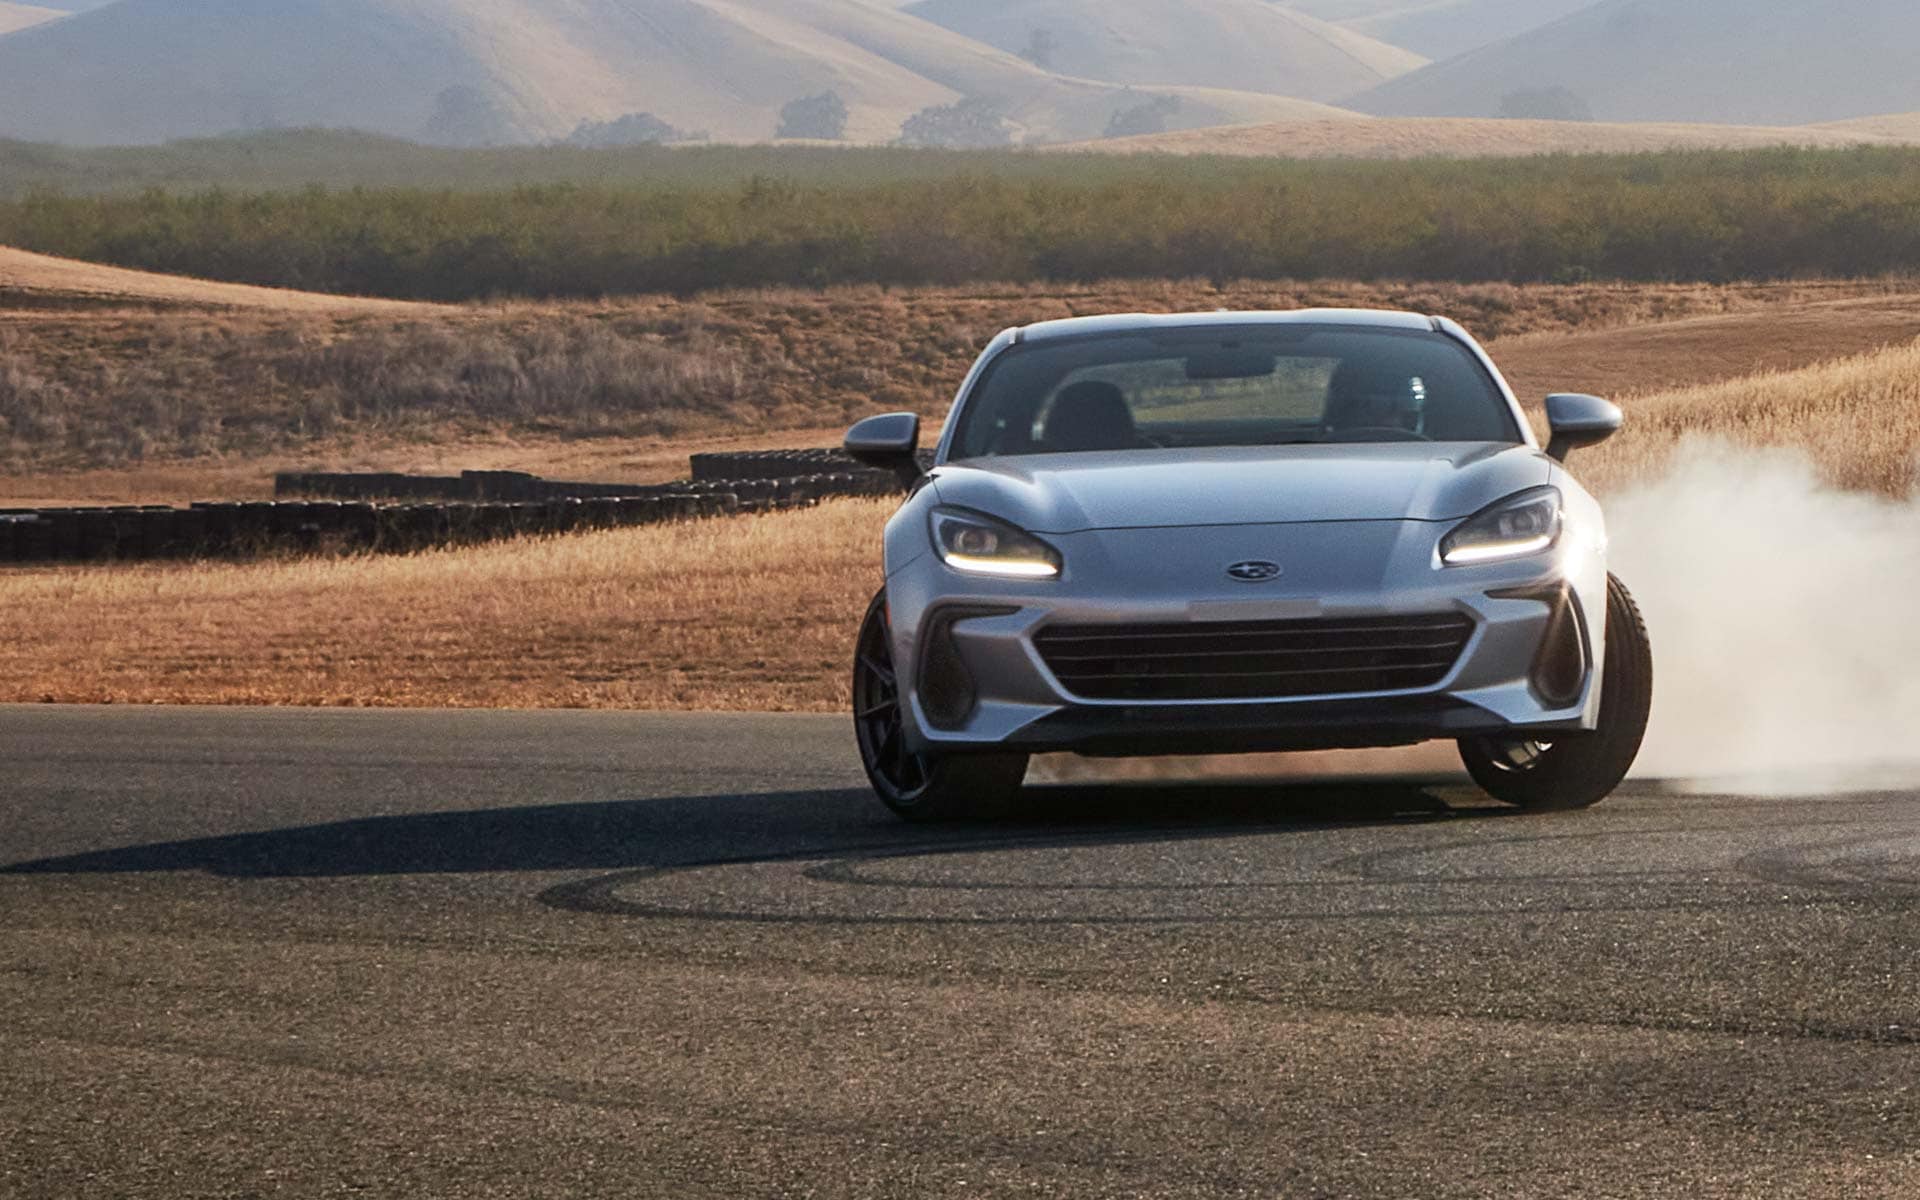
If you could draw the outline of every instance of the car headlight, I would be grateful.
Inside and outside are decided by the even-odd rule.
[[[944,508],[934,510],[931,520],[934,545],[942,560],[950,567],[966,573],[1016,578],[1045,579],[1059,577],[1062,558],[1054,548],[1033,536],[1004,523],[971,511]]]
[[[1540,487],[1511,496],[1476,514],[1449,533],[1440,544],[1441,561],[1450,566],[1470,565],[1530,556],[1548,551],[1559,541],[1564,525],[1561,493],[1554,487]]]

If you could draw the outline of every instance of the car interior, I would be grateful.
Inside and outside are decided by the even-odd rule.
[[[1447,341],[1336,332],[1319,336],[1311,345],[1288,345],[1286,354],[1218,342],[1171,348],[1145,339],[1118,339],[1010,353],[1011,363],[980,386],[964,414],[954,457],[1119,451],[1138,449],[1355,442],[1426,441],[1521,441],[1504,397],[1459,347]]]

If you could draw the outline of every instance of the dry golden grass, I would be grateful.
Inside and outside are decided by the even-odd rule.
[[[404,301],[348,297],[218,282],[118,268],[0,247],[0,306],[25,309],[113,306],[247,310],[300,314],[420,314],[435,311],[439,306]]]
[[[1806,453],[1827,481],[1845,489],[1902,497],[1910,494],[1920,479],[1920,343],[1791,371],[1769,372],[1627,399],[1628,427],[1618,439],[1583,457],[1577,468],[1584,481],[1603,491],[1658,473],[1684,436],[1709,434],[1741,445],[1796,448]]]
[[[0,571],[0,701],[68,701],[801,710],[835,711],[844,704],[846,663],[856,620],[878,579],[879,533],[891,502],[858,500],[793,513],[383,558]],[[1605,492],[1658,471],[1683,436],[1704,433],[1747,445],[1803,447],[1829,478],[1845,486],[1899,495],[1911,488],[1920,451],[1920,346],[1908,346],[1819,366],[1653,394],[1629,401],[1629,432],[1576,464],[1582,477]]]
[[[1902,298],[1910,280],[1726,285],[1589,285],[1237,284],[1219,288],[1201,281],[889,290],[875,288],[717,293],[688,302],[650,295],[600,303],[473,306],[400,316],[228,312],[0,311],[0,501],[141,502],[265,495],[276,468],[446,471],[488,467],[581,478],[664,479],[682,474],[687,448],[831,442],[854,417],[894,407],[940,416],[972,357],[991,334],[1010,324],[1107,311],[1354,305],[1448,312],[1500,346],[1522,392],[1582,386],[1615,392],[1696,381],[1702,346],[1784,367],[1802,364],[1920,331],[1920,301]],[[1690,344],[1567,345],[1600,372],[1563,372],[1552,338],[1711,316],[1731,319]],[[1829,315],[1819,306],[1851,298],[1861,306]]]
[[[854,629],[879,579],[879,534],[889,503],[853,500],[795,513],[544,539],[402,557],[0,571],[0,701],[782,710],[833,707],[841,696]]]
[[[1920,299],[1903,280],[1728,286],[1461,287],[1378,284],[1252,285],[1147,282],[1084,286],[734,293],[684,303],[652,296],[590,305],[510,305],[394,317],[273,313],[0,312],[0,427],[19,447],[22,382],[62,387],[67,407],[42,408],[74,429],[114,427],[123,439],[147,420],[200,427],[218,453],[80,470],[18,473],[0,483],[0,499],[149,501],[264,493],[272,467],[305,464],[410,470],[517,467],[556,476],[655,479],[680,475],[690,449],[831,443],[845,419],[882,406],[939,413],[977,346],[1004,324],[1111,310],[1373,305],[1453,312],[1488,337],[1523,396],[1577,388],[1624,396],[1630,432],[1580,462],[1581,475],[1607,489],[1657,470],[1681,435],[1704,432],[1751,444],[1804,446],[1832,480],[1897,495],[1911,485],[1920,429]],[[888,504],[861,501],[790,514],[388,558],[0,570],[0,700],[685,708],[832,709],[841,705],[850,628],[877,579],[878,535]],[[595,372],[635,366],[626,344],[678,348],[701,362],[654,356],[643,364],[702,403],[666,398],[652,433],[594,423]],[[489,364],[514,388],[543,379],[545,408],[500,410],[498,397],[441,396],[433,364]],[[315,423],[329,389],[369,383],[393,392],[373,397],[377,419]],[[739,377],[753,384],[714,403],[713,380]],[[406,388],[429,401],[408,410]]]
[[[1882,115],[1825,123],[1818,128],[1858,133],[1865,133],[1890,139],[1920,141],[1920,113],[1910,112]]]
[[[1109,154],[1217,155],[1242,157],[1405,159],[1425,157],[1470,158],[1529,156],[1547,154],[1620,154],[1692,149],[1744,149],[1779,146],[1826,147],[1861,145],[1909,145],[1920,143],[1920,122],[1889,119],[1822,126],[1780,127],[1673,123],[1617,123],[1475,118],[1375,118],[1360,120],[1305,120],[1196,129],[1061,146],[1062,151]]]

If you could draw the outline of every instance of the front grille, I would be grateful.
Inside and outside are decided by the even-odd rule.
[[[1219,623],[1051,626],[1037,634],[1034,641],[1044,661],[1067,690],[1083,698],[1105,700],[1198,700],[1278,698],[1402,691],[1432,687],[1444,680],[1460,657],[1475,627],[1469,616],[1449,613],[1412,616]]]

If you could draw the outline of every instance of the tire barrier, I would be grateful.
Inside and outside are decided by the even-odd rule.
[[[785,478],[647,486],[585,496],[545,493],[539,499],[378,503],[351,499],[200,503],[184,508],[153,506],[27,509],[0,509],[0,563],[120,562],[209,557],[241,558],[268,554],[360,551],[403,553],[450,545],[467,545],[516,537],[621,528],[801,507],[829,498],[890,494],[898,489],[892,480],[841,473]],[[604,486],[559,484],[559,488]]]
[[[859,465],[839,449],[810,449],[695,454],[691,458],[691,475],[693,482],[788,478],[826,474],[872,475],[888,480],[889,490],[897,487],[894,475]],[[923,471],[932,467],[934,454],[933,450],[921,450],[918,457]]]
[[[776,476],[751,475],[734,478],[703,478],[653,485],[549,480],[519,472],[466,472],[459,476],[414,476],[386,473],[279,473],[275,479],[275,496],[280,499],[298,498],[375,501],[450,501],[476,503],[495,502],[515,503],[736,493],[742,483],[771,483],[783,478],[856,475],[888,480],[888,491],[897,486],[888,475],[858,471],[835,472],[815,470]]]

